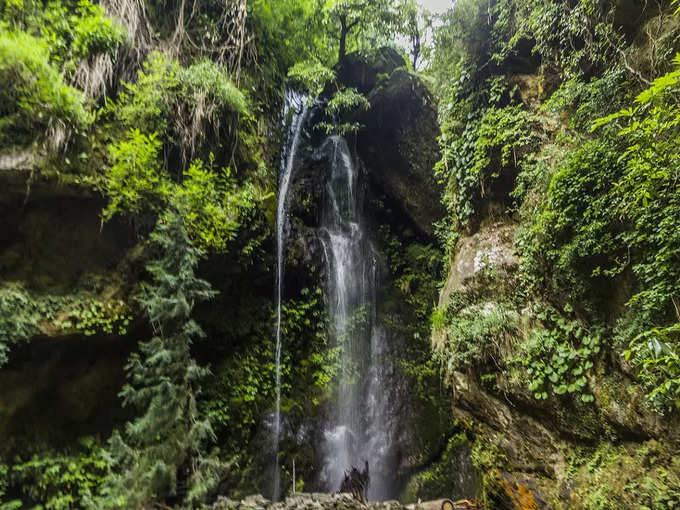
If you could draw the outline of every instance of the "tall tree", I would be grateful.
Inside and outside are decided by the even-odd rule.
[[[431,40],[433,25],[433,15],[428,11],[421,8],[416,0],[400,0],[395,7],[396,15],[398,19],[396,28],[398,32],[408,40],[408,50],[411,56],[411,62],[414,69],[417,70],[420,63],[428,58],[429,44]]]
[[[112,468],[99,500],[93,506],[97,508],[144,508],[168,502],[176,506],[194,508],[219,481],[227,466],[205,452],[205,446],[215,438],[209,422],[200,416],[196,400],[200,390],[198,381],[209,372],[196,364],[189,351],[193,340],[205,334],[191,316],[195,303],[212,298],[215,294],[209,283],[196,277],[194,271],[202,252],[191,245],[185,229],[183,215],[177,211],[165,215],[151,235],[152,242],[163,255],[146,267],[153,280],[143,287],[140,302],[152,324],[155,335],[152,339],[140,344],[140,352],[132,355],[126,367],[129,382],[121,392],[124,405],[133,407],[140,412],[139,416],[126,424],[123,434],[113,433],[108,452]]]
[[[347,54],[349,41],[349,37],[354,33],[365,35],[371,31],[382,34],[388,33],[387,27],[392,26],[396,20],[392,3],[388,0],[338,0],[332,4],[329,13],[329,20],[334,27],[334,31],[339,42],[338,62],[342,62]]]

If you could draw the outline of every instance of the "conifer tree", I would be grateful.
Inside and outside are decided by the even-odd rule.
[[[163,502],[179,507],[195,508],[219,481],[227,466],[214,456],[205,455],[205,445],[215,439],[209,421],[200,417],[196,400],[199,390],[199,381],[209,371],[197,365],[190,352],[192,340],[205,334],[191,316],[194,304],[214,297],[209,283],[196,277],[194,270],[202,253],[191,244],[185,229],[183,215],[177,211],[165,215],[151,235],[152,242],[162,253],[161,257],[146,267],[153,280],[144,286],[139,300],[153,327],[155,337],[140,344],[140,352],[132,355],[126,367],[128,381],[120,394],[124,405],[138,409],[139,416],[126,424],[124,433],[115,432],[110,441],[108,453],[112,469],[102,491],[101,498],[93,506],[97,508],[152,508]]]

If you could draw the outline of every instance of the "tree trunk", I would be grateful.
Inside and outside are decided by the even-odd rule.
[[[338,63],[342,63],[346,55],[346,47],[348,31],[347,21],[345,15],[340,18],[341,25],[340,42],[338,61]]]

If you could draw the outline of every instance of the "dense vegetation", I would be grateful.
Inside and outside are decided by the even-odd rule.
[[[680,18],[675,1],[633,2],[606,0],[456,0],[447,12],[433,16],[412,0],[249,0],[160,2],[156,0],[0,0],[0,160],[11,162],[0,171],[20,175],[22,196],[12,207],[22,210],[44,182],[96,202],[99,231],[133,239],[121,265],[109,264],[110,281],[88,275],[77,281],[35,280],[14,272],[16,254],[0,257],[0,366],[12,368],[13,353],[23,353],[40,339],[113,338],[121,346],[132,339],[116,419],[77,436],[9,442],[0,464],[0,508],[199,508],[221,495],[240,496],[266,486],[265,423],[274,401],[273,270],[272,247],[284,90],[292,86],[324,101],[325,116],[317,125],[324,134],[357,135],[372,99],[338,76],[351,54],[370,55],[381,46],[393,46],[404,58],[406,71],[423,79],[438,97],[441,159],[432,171],[442,185],[446,217],[436,223],[437,239],[417,234],[378,197],[373,198],[381,256],[388,273],[382,312],[408,343],[401,365],[426,422],[445,419],[443,443],[433,452],[424,444],[420,465],[431,464],[408,484],[406,498],[441,497],[455,489],[449,465],[468,457],[481,477],[476,494],[491,508],[539,508],[502,495],[508,454],[474,413],[449,418],[450,395],[434,392],[441,376],[458,395],[462,376],[550,428],[554,422],[569,445],[565,473],[533,472],[549,503],[561,508],[677,508],[680,503],[680,471],[677,426],[680,409]],[[339,369],[337,348],[330,343],[320,269],[299,255],[293,265],[297,289],[284,304],[283,412],[298,428],[322,412]],[[496,228],[511,241],[518,268],[497,268],[488,263],[434,306],[433,294],[470,237]],[[314,479],[314,450],[290,435],[281,446],[282,475],[300,490]],[[637,406],[620,421],[611,418],[613,406],[627,399]],[[55,268],[82,264],[56,253]],[[577,488],[561,501],[557,481]],[[293,461],[297,460],[297,478],[291,482]],[[388,79],[378,72],[378,89]]]
[[[490,229],[489,221],[513,225],[519,270],[510,274],[492,267],[455,295],[435,315],[435,328],[446,337],[439,351],[451,377],[465,371],[492,393],[514,394],[519,401],[530,396],[548,415],[559,416],[562,408],[590,417],[591,426],[611,426],[605,387],[610,384],[626,387],[623,398],[645,397],[642,413],[655,413],[674,423],[680,406],[678,387],[678,315],[677,175],[678,19],[671,1],[634,7],[623,2],[577,1],[573,2],[458,1],[437,30],[432,72],[441,97],[442,159],[436,170],[448,188],[444,200],[450,214],[439,232],[453,256],[461,237]],[[634,496],[634,489],[619,487],[603,474],[604,487],[584,492],[570,504],[592,508],[673,508],[678,502],[678,464],[671,463],[669,482]],[[677,453],[677,438],[669,438],[668,451]],[[575,416],[566,422],[574,430],[582,420]],[[626,384],[617,373],[633,378]]]

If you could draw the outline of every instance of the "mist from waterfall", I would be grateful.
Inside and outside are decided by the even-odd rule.
[[[307,97],[298,93],[291,91],[286,93],[284,109],[284,123],[290,118],[285,144],[282,153],[280,170],[276,226],[277,271],[276,278],[276,300],[277,304],[276,327],[276,342],[275,375],[276,397],[273,432],[274,440],[274,453],[275,459],[272,497],[274,501],[278,501],[280,493],[279,447],[281,427],[281,359],[282,341],[281,330],[283,279],[285,266],[284,261],[286,234],[288,222],[288,194],[303,127],[308,113]]]

